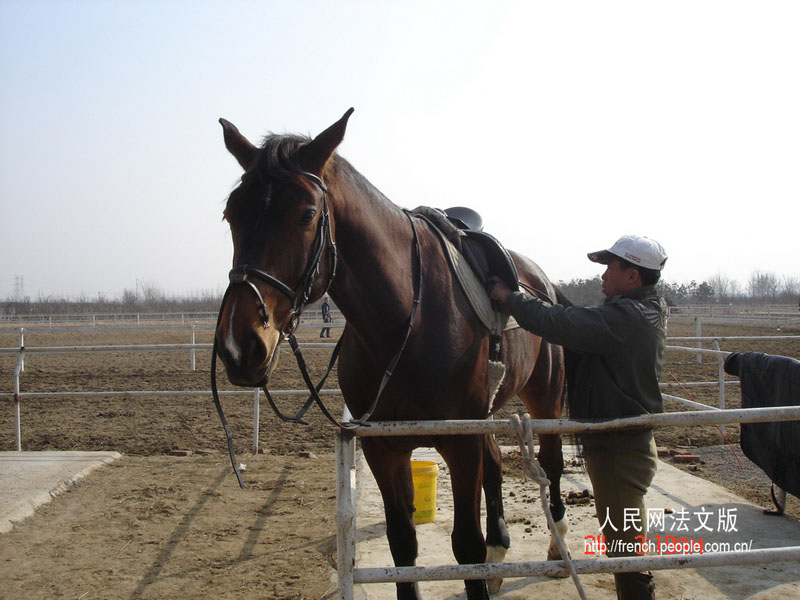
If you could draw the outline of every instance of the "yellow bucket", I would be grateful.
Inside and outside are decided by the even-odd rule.
[[[415,511],[413,514],[414,523],[419,524],[431,522],[435,521],[436,505],[436,487],[439,468],[436,462],[411,460],[411,463],[414,492],[414,501]]]

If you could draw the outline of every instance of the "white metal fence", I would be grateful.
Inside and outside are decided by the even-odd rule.
[[[0,322],[12,326],[32,328],[57,328],[61,329],[72,326],[97,327],[119,327],[127,325],[137,328],[149,327],[162,328],[168,324],[179,324],[183,326],[190,324],[204,324],[213,325],[217,316],[217,312],[199,311],[186,311],[182,312],[163,312],[159,313],[149,312],[114,313],[84,313],[62,314],[58,313],[42,314],[18,314],[0,313]],[[321,319],[321,309],[309,309],[304,312],[304,319]],[[343,320],[339,309],[332,309],[331,314],[335,320]]]
[[[25,334],[31,332],[22,327],[15,331],[19,334],[19,347],[0,348],[0,354],[17,354],[17,361],[12,374],[11,393],[0,392],[0,398],[12,398],[15,404],[14,409],[15,450],[22,451],[21,420],[21,403],[23,399],[42,398],[87,397],[134,397],[185,396],[211,396],[211,390],[172,390],[168,391],[150,390],[61,391],[41,392],[21,392],[21,381],[25,368],[25,355],[34,354],[111,353],[142,352],[188,352],[189,369],[196,370],[196,352],[201,351],[211,352],[212,343],[196,343],[196,331],[204,327],[192,325],[180,329],[187,329],[191,342],[183,344],[78,345],[68,346],[25,346]],[[256,388],[252,390],[219,390],[220,396],[253,395],[253,453],[257,453],[259,446],[260,389]],[[330,350],[336,345],[331,342],[307,342],[300,345],[303,350]],[[272,396],[308,396],[308,390],[292,389],[271,390]],[[343,322],[326,323],[303,320],[301,327],[344,327]],[[335,395],[341,393],[339,389],[323,389],[319,393],[323,395]],[[70,328],[69,331],[86,331],[86,328]],[[213,329],[213,325],[208,325],[204,329]],[[164,327],[155,329],[164,331]]]
[[[340,598],[350,600],[355,596],[354,584],[469,579],[484,579],[541,576],[565,576],[569,574],[566,560],[550,561],[437,566],[433,567],[400,567],[356,568],[355,439],[351,433],[338,433],[337,438],[337,562]],[[530,420],[531,428],[535,434],[552,433],[560,434],[617,430],[630,428],[764,422],[787,420],[800,420],[800,406],[753,409],[718,410],[655,414],[610,421],[589,423],[562,419]],[[800,561],[800,546],[753,550],[746,552],[725,552],[701,555],[686,554],[616,558],[572,560],[572,566],[579,573],[640,571]],[[510,419],[489,421],[381,422],[354,431],[356,437],[372,436],[494,434],[516,435],[516,426]]]

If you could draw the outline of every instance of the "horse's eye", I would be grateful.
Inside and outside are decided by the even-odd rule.
[[[316,209],[309,209],[303,213],[299,222],[300,227],[308,227],[312,223],[314,218],[316,214]]]

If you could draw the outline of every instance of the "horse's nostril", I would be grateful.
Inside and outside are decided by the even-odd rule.
[[[266,361],[267,355],[267,350],[264,341],[255,332],[251,332],[248,334],[244,359],[245,364],[251,365],[253,367],[259,367]]]

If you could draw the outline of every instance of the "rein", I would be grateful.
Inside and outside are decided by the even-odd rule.
[[[297,290],[293,290],[283,282],[265,271],[246,265],[237,265],[229,273],[229,283],[222,300],[215,330],[219,328],[226,300],[232,284],[248,284],[257,297],[264,327],[269,327],[269,315],[262,295],[251,279],[259,279],[283,293],[292,303],[293,307],[281,331],[282,335],[274,353],[273,361],[277,356],[280,343],[285,338],[289,341],[299,369],[310,394],[304,405],[293,417],[284,415],[278,408],[266,386],[261,387],[273,411],[283,421],[308,425],[302,418],[312,404],[316,403],[326,418],[341,430],[353,430],[362,426],[369,426],[368,420],[374,411],[383,392],[405,348],[411,333],[420,301],[422,269],[418,234],[413,216],[405,210],[413,232],[414,253],[416,274],[413,285],[413,302],[404,339],[399,350],[389,362],[373,402],[361,417],[345,423],[334,418],[321,399],[319,393],[337,361],[344,336],[343,332],[334,348],[325,374],[317,385],[313,384],[299,345],[294,334],[309,298],[319,270],[325,246],[330,247],[332,266],[326,289],[326,293],[335,277],[338,255],[331,229],[326,186],[320,178],[308,172],[301,172],[320,188],[323,194],[323,209],[318,230],[307,266]],[[211,365],[211,384],[213,400],[225,433],[231,463],[240,487],[244,487],[239,467],[236,460],[232,435],[222,408],[216,384],[216,360],[218,353],[218,342],[215,334],[212,350]]]

